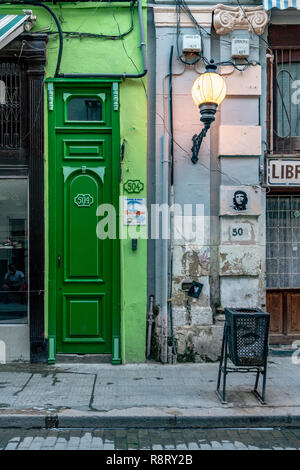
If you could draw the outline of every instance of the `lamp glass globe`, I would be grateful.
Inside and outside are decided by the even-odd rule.
[[[220,105],[224,99],[226,95],[226,84],[222,76],[215,72],[206,72],[199,76],[195,81],[192,88],[192,96],[197,106],[199,106],[204,103],[214,103]]]

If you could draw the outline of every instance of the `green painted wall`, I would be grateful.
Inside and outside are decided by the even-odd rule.
[[[146,293],[147,271],[147,242],[145,238],[138,241],[138,251],[132,252],[130,239],[121,240],[121,352],[122,362],[140,362],[145,360],[146,314],[147,302]],[[135,73],[142,70],[137,8],[135,8],[134,21],[134,30],[123,41],[91,38],[69,38],[64,35],[64,47],[60,73]],[[122,167],[123,180],[120,186],[121,196],[123,193],[123,182],[130,178],[139,179],[144,183],[144,190],[136,197],[146,197],[147,117],[146,77],[142,79],[127,79],[120,84],[120,118],[121,140],[126,142],[124,161]],[[92,33],[117,35],[128,30],[130,26],[130,12],[128,4],[115,3],[111,4],[97,2],[81,3],[72,4],[48,5],[54,10],[60,21],[63,31],[76,31]],[[46,32],[56,30],[54,21],[50,15],[42,8],[29,5],[22,8],[31,8],[37,19],[36,25],[33,31]],[[53,77],[56,65],[59,44],[57,35],[50,35],[47,47],[47,56],[46,77]],[[47,98],[45,104],[45,183],[46,189],[45,212],[47,216],[49,203],[47,195],[48,164],[49,159],[47,141]],[[1,13],[23,12],[21,8],[17,8],[7,5],[0,8]],[[146,33],[146,0],[143,0],[144,12],[144,24]],[[127,227],[122,226],[123,236],[127,231]],[[47,322],[47,292],[46,294],[46,326]],[[46,283],[48,272],[48,260],[46,267]],[[142,226],[141,230],[144,235],[146,228]],[[46,219],[46,233],[48,233],[48,223]]]

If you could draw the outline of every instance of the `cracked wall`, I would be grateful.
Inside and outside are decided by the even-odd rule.
[[[265,307],[264,275],[265,271],[265,236],[264,207],[265,195],[260,186],[260,161],[262,154],[262,130],[260,120],[260,99],[262,88],[263,67],[259,65],[250,66],[243,72],[236,71],[232,66],[221,67],[220,71],[226,82],[228,93],[216,114],[216,119],[201,146],[198,164],[192,165],[190,160],[191,137],[201,130],[198,111],[192,100],[190,91],[194,80],[205,70],[200,63],[193,67],[183,67],[176,55],[175,46],[173,60],[173,74],[174,168],[174,184],[175,202],[179,204],[191,203],[203,205],[203,237],[193,242],[187,237],[175,240],[173,266],[173,291],[172,300],[174,333],[179,361],[194,361],[217,360],[220,352],[224,320],[224,308],[232,306],[239,307]],[[169,52],[176,39],[175,25],[172,21],[170,6],[154,6],[156,46],[156,110],[168,124],[167,81]],[[211,29],[211,19],[207,10],[203,7],[197,9],[198,19],[208,34],[203,37],[203,55],[216,61],[227,61],[231,59],[230,46],[232,37],[250,38],[250,60],[263,63],[260,56],[259,38],[248,31],[236,29],[213,41],[209,36]],[[203,283],[203,288],[199,298],[188,300],[182,284],[193,280]],[[232,201],[236,191],[245,193],[248,206],[241,211]],[[159,139],[165,128],[160,119],[156,119],[156,161],[159,162]],[[160,315],[157,316],[155,329],[158,345],[160,340]],[[156,201],[160,200],[159,172],[156,176],[157,186]],[[158,244],[156,258],[158,280],[160,252]],[[160,287],[156,291],[156,302],[160,309]],[[183,33],[193,33],[187,20]]]

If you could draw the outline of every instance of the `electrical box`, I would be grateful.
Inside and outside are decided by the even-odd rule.
[[[232,39],[231,50],[231,54],[233,58],[244,58],[249,57],[250,53],[250,43],[249,39],[245,38],[234,38]]]
[[[186,281],[182,282],[182,290],[186,292],[188,296],[195,298],[197,298],[200,296],[203,286],[204,285],[200,283],[195,281]]]
[[[197,298],[200,296],[203,286],[203,284],[195,281],[193,281],[190,288],[188,292],[188,296],[195,298]]]
[[[185,34],[184,36],[183,34],[182,45],[182,49],[184,53],[200,53],[201,51],[201,39],[200,35],[189,35]]]

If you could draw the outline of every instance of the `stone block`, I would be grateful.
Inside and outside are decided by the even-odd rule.
[[[217,361],[220,356],[223,333],[223,325],[218,326],[212,325],[210,326],[194,326],[179,328],[181,327],[175,329],[175,337],[177,346],[178,362],[206,362]]]
[[[189,298],[192,308],[197,307],[210,307],[210,290],[209,277],[205,276],[197,277],[199,276],[175,277],[174,275],[173,282],[173,308],[177,307],[186,309],[187,295],[186,291],[182,290],[182,283],[192,282],[194,280],[203,284],[203,287],[200,295],[198,299],[190,297]]]
[[[181,307],[177,306],[173,308],[173,326],[181,326],[189,325],[187,326],[212,325],[213,321],[212,309],[209,307],[199,307],[201,306],[191,304],[191,313],[189,319],[189,314],[185,306]]]
[[[256,126],[220,125],[219,130],[218,155],[223,156],[256,156],[261,155],[262,150],[261,147],[261,126]]]
[[[242,245],[224,245],[219,247],[219,272],[220,276],[258,276],[260,272],[261,267],[261,263],[260,252],[256,246]]]
[[[175,7],[171,5],[165,5],[163,6],[155,6],[154,11],[154,19],[156,28],[161,27],[169,27],[176,26],[177,17]],[[193,15],[198,23],[203,27],[210,28],[212,23],[212,13],[213,7],[199,6],[191,6],[190,8]],[[194,26],[193,23],[187,15],[183,15],[181,26],[186,27]]]
[[[209,275],[210,259],[209,247],[205,246],[189,245],[175,245],[174,248],[173,274],[176,278],[180,277],[185,278],[192,278],[195,280],[201,276]]]
[[[231,217],[221,217],[220,223],[221,229],[221,243],[228,244],[253,244],[257,243],[258,235],[258,225],[257,218],[250,220],[246,218],[238,217],[235,219]]]
[[[220,107],[220,125],[230,125],[257,126],[259,123],[259,100],[254,96],[249,97],[241,96],[235,97],[226,97],[226,98]],[[247,113],[240,111],[247,108]]]
[[[262,92],[261,85],[261,78],[262,74],[260,65],[250,67],[246,70],[242,72],[234,69],[233,67],[223,66],[220,68],[220,72],[224,79],[226,83],[227,89],[227,96],[242,96],[246,95],[255,96],[260,96]]]
[[[240,182],[245,185],[259,185],[259,156],[249,156],[251,157],[244,156],[238,159],[238,165],[236,156],[228,157],[230,156],[219,157],[220,164],[220,168],[222,172],[221,177],[221,185],[232,185],[233,183],[237,184]]]
[[[221,303],[222,307],[229,307],[250,308],[261,307],[262,300],[261,283],[259,277],[241,276],[240,277],[234,276],[231,277],[227,276],[222,276],[220,279],[220,291]]]
[[[255,186],[241,186],[226,186],[222,185],[220,188],[220,215],[233,215],[239,217],[245,215],[261,215],[261,202],[262,197],[260,188]]]

